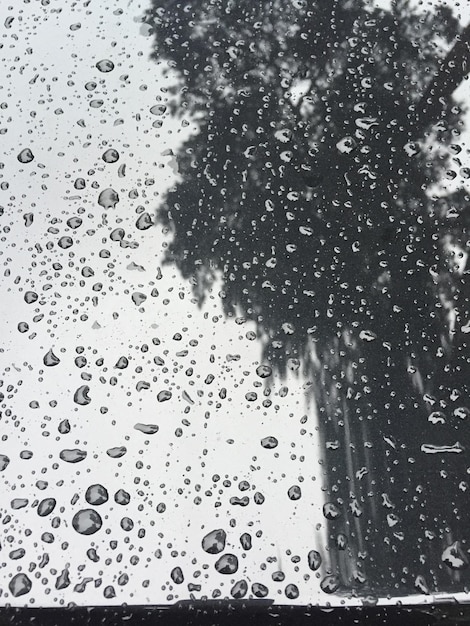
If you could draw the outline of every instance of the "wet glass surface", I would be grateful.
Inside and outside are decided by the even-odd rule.
[[[1,604],[45,606],[173,603],[180,600],[267,599],[282,604],[364,604],[428,601],[435,597],[466,599],[469,583],[469,362],[469,129],[467,73],[470,69],[470,10],[459,3],[347,0],[198,0],[194,2],[118,0],[2,2],[0,109],[0,201],[1,327],[0,368]]]

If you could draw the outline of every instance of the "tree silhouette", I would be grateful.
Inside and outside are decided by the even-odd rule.
[[[327,497],[339,514],[327,513],[330,537],[329,558],[343,588],[392,594],[419,590],[444,591],[465,588],[470,510],[465,503],[468,476],[465,461],[469,370],[468,333],[469,287],[465,258],[469,221],[468,196],[460,179],[470,176],[461,161],[462,112],[451,97],[470,69],[469,33],[445,6],[426,12],[414,10],[407,0],[396,0],[388,12],[364,0],[202,0],[191,4],[155,0],[146,18],[155,31],[155,59],[168,59],[184,81],[174,91],[173,114],[189,111],[199,123],[199,133],[184,144],[177,156],[181,180],[167,195],[157,217],[174,234],[167,256],[191,282],[201,301],[219,273],[223,276],[223,302],[226,313],[240,312],[257,323],[264,347],[264,358],[281,372],[298,368],[312,380],[320,419]],[[462,252],[457,260],[451,250]]]

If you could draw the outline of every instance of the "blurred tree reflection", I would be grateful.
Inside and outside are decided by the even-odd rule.
[[[177,154],[181,181],[168,193],[158,219],[174,233],[168,257],[192,283],[201,300],[219,272],[223,277],[225,310],[256,321],[264,341],[264,357],[281,371],[299,366],[313,380],[323,442],[328,499],[338,505],[342,516],[329,521],[331,564],[343,587],[378,592],[463,589],[470,540],[465,453],[458,451],[467,444],[469,359],[468,340],[469,281],[465,266],[469,219],[468,198],[462,179],[470,176],[460,160],[463,117],[450,96],[466,75],[469,60],[468,35],[447,7],[416,12],[407,0],[397,0],[387,12],[364,0],[200,0],[191,4],[156,0],[146,19],[155,31],[155,59],[168,58],[185,81],[180,94],[175,89],[174,113],[189,111],[200,123],[199,131]],[[347,536],[348,546],[344,546],[338,532]],[[450,448],[436,452],[436,445]]]

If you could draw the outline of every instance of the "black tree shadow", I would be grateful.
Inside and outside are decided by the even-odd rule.
[[[200,123],[199,133],[184,145],[177,156],[182,181],[166,195],[158,220],[174,234],[167,256],[192,283],[201,301],[220,271],[224,282],[223,304],[227,313],[239,311],[257,323],[264,342],[264,358],[281,372],[298,367],[312,380],[320,420],[328,500],[336,505],[327,515],[330,535],[329,558],[340,588],[378,593],[459,590],[467,585],[470,509],[466,503],[467,475],[464,449],[470,449],[468,397],[469,363],[468,341],[469,275],[450,253],[451,247],[464,251],[468,245],[469,199],[462,185],[449,192],[446,186],[454,178],[470,175],[460,162],[462,115],[451,94],[467,75],[469,30],[461,28],[449,9],[441,7],[432,13],[415,12],[407,0],[396,0],[391,11],[377,9],[365,0],[199,0],[192,4],[155,0],[146,18],[155,32],[155,59],[169,59],[184,81],[183,89],[175,94],[174,111],[189,111]]]

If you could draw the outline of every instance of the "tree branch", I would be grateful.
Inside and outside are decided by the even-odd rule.
[[[470,71],[470,23],[457,38],[456,42],[445,58],[441,63],[437,75],[431,80],[417,106],[418,129],[422,130],[427,125],[437,119],[453,93]]]

